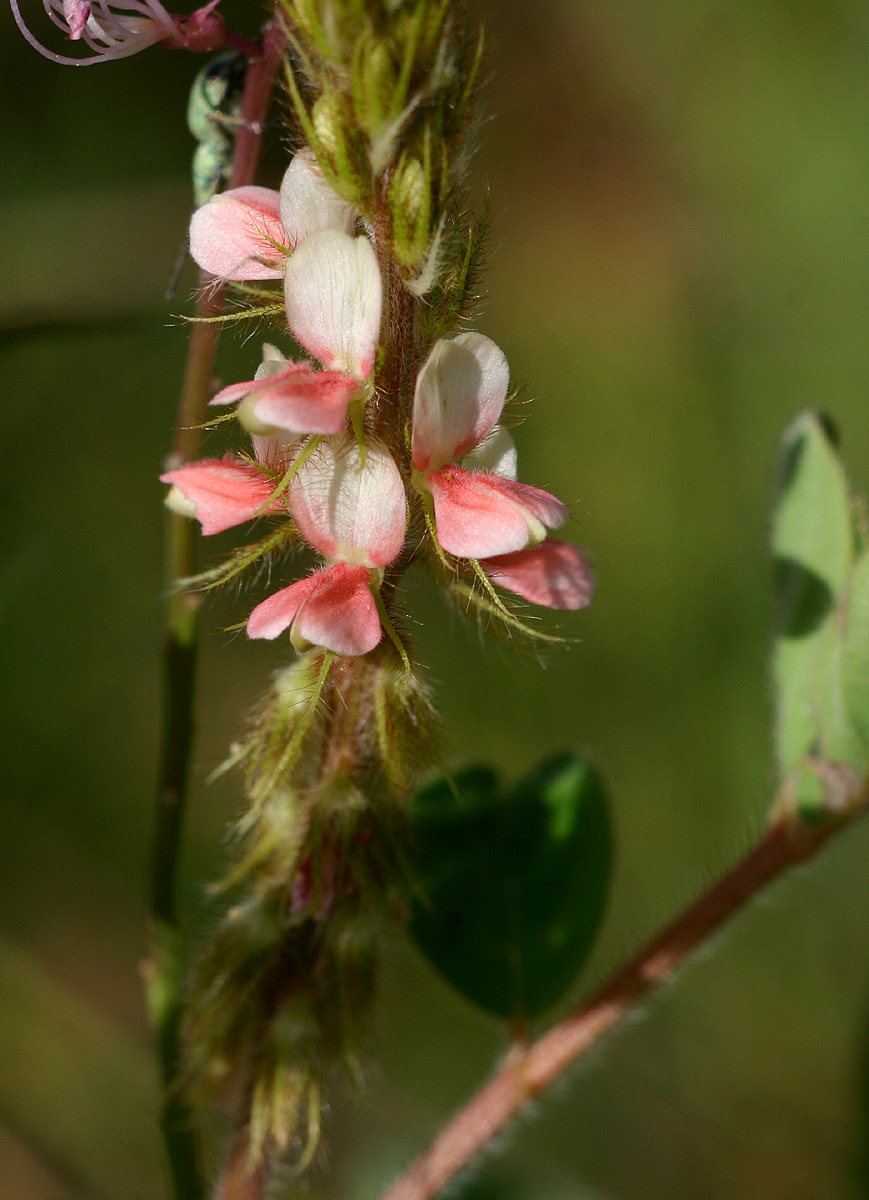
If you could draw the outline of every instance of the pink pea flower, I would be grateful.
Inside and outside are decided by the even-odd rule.
[[[596,582],[592,572],[579,549],[574,545],[552,538],[548,538],[537,546],[510,554],[487,558],[484,564],[485,570],[494,583],[516,593],[532,603],[554,609],[575,610],[587,607],[595,596]]]
[[[437,341],[417,378],[414,402],[412,440],[413,484],[433,510],[438,541],[444,550],[458,557],[486,559],[519,551],[542,542],[548,528],[557,528],[568,518],[567,508],[555,497],[541,489],[516,482],[516,451],[508,432],[497,427],[507,395],[509,373],[504,353],[489,339],[475,332]]]
[[[194,212],[190,225],[190,254],[202,269],[225,281],[241,282],[282,278],[289,256],[308,236],[330,230],[353,234],[356,226],[356,210],[340,198],[328,184],[318,166],[313,152],[306,148],[295,155],[285,173],[279,191],[258,186],[247,186],[219,193]]]
[[[381,320],[382,284],[375,251],[369,240],[332,229],[309,236],[294,253],[286,265],[285,296],[288,325],[296,340],[326,368],[318,371],[309,363],[288,361],[271,347],[254,379],[227,386],[210,403],[224,406],[241,400],[238,417],[249,431],[257,435],[336,434],[343,429],[348,407],[355,399],[364,402],[370,394]]]
[[[271,501],[275,486],[271,478],[252,464],[230,459],[211,459],[185,464],[160,476],[162,482],[173,485],[166,502],[173,510],[199,519],[205,536],[216,534],[266,513],[287,512],[283,500]]]
[[[207,53],[226,44],[226,28],[220,16],[214,11],[220,0],[213,0],[186,16],[168,12],[158,0],[43,0],[43,6],[50,19],[70,40],[81,41],[93,55],[76,58],[58,54],[42,45],[24,22],[17,0],[10,0],[16,24],[31,46],[46,58],[63,65],[85,66],[130,56],[158,43],[171,47]]]
[[[291,642],[300,651],[314,644],[344,655],[361,655],[373,649],[383,636],[376,597],[383,569],[398,556],[403,545],[406,525],[406,496],[399,470],[385,445],[368,440],[364,459],[354,440],[342,436],[323,443],[290,484],[289,504],[299,532],[327,561],[327,565],[267,598],[252,611],[246,628],[250,637],[273,639],[289,627]]]

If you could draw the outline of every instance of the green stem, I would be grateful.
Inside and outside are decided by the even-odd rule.
[[[196,573],[197,527],[187,518],[168,512],[166,539],[166,577],[168,592],[165,629],[163,687],[163,731],[153,839],[150,894],[151,948],[146,973],[148,1011],[155,1036],[163,1087],[160,1121],[175,1200],[202,1200],[205,1191],[197,1160],[197,1149],[191,1114],[180,1090],[181,1024],[183,1009],[184,954],[176,898],[178,865],[194,729],[193,714],[200,598],[177,587],[180,581]],[[195,324],[190,339],[170,466],[177,466],[198,456],[212,381],[220,325],[206,322]],[[242,124],[236,142],[230,187],[252,183],[260,154],[262,135],[282,50],[281,34],[271,25],[264,32],[261,56],[249,65],[242,106]],[[221,314],[225,291],[211,287],[197,303],[196,317],[211,318]]]

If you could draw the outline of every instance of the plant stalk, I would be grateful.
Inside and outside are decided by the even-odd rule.
[[[195,574],[198,536],[194,523],[184,516],[166,513],[165,570],[168,593],[165,624],[163,680],[163,725],[151,864],[150,905],[151,930],[149,958],[145,969],[149,1013],[156,1040],[163,1090],[161,1125],[175,1200],[202,1200],[204,1188],[199,1170],[192,1119],[178,1082],[181,1053],[180,1027],[183,1008],[184,959],[176,897],[178,866],[194,728],[193,716],[200,598],[179,588],[179,581]],[[261,152],[262,137],[284,43],[276,24],[265,28],[259,56],[249,63],[242,102],[242,119],[235,145],[230,187],[252,184]],[[169,467],[176,467],[198,457],[207,405],[211,393],[220,324],[195,323],[190,340]],[[205,276],[195,315],[199,318],[220,315],[224,306],[225,292]]]

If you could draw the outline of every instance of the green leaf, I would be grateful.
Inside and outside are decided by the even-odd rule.
[[[820,752],[837,761],[851,761],[855,743],[841,704],[836,622],[837,609],[846,586],[854,555],[854,533],[847,481],[826,423],[817,414],[805,413],[792,424],[784,437],[773,538],[776,600],[776,639],[774,669],[776,692],[776,748],[781,775],[788,775],[809,752]]]
[[[535,1018],[562,998],[586,960],[604,913],[612,858],[612,838],[604,790],[594,770],[580,757],[566,753],[544,763],[504,795],[494,772],[481,766],[437,779],[416,795],[413,811],[420,887],[411,927],[417,943],[431,962],[466,998],[498,1016],[519,1021]]]
[[[845,706],[852,726],[865,754],[869,754],[869,551],[859,560],[853,572],[849,592],[842,653],[842,677]]]

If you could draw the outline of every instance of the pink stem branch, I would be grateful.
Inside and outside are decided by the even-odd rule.
[[[433,1200],[518,1113],[587,1052],[656,986],[668,978],[721,924],[737,912],[765,886],[793,866],[815,855],[830,837],[869,807],[869,780],[846,809],[829,817],[824,823],[809,825],[795,815],[778,815],[756,847],[660,933],[588,1001],[525,1048],[512,1047],[508,1058],[468,1104],[455,1116],[416,1162],[387,1189],[380,1200]]]

